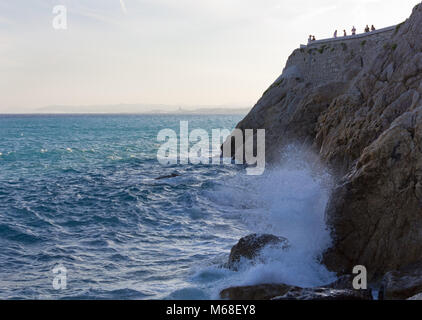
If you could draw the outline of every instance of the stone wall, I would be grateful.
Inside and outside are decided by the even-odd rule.
[[[306,81],[323,84],[327,82],[349,80],[354,77],[359,70],[373,58],[374,54],[374,48],[379,48],[379,44],[394,46],[394,43],[388,43],[397,28],[394,26],[367,33],[351,36],[321,40],[313,42],[294,51],[288,60],[285,68],[281,77],[290,77],[293,75],[302,78]],[[344,75],[345,66],[348,73]]]

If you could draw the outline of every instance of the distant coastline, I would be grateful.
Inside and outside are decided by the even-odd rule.
[[[190,115],[188,116],[197,115],[246,115],[251,109],[245,109],[243,110],[236,110],[232,112],[217,111],[213,112],[212,111],[200,112],[188,112],[190,111],[182,112],[121,112],[117,113],[107,112],[73,112],[75,113],[67,112],[46,112],[42,113],[40,112],[4,113],[0,112],[0,117],[3,116],[91,116],[125,116],[154,115],[158,116],[162,115],[164,116],[179,115]]]
[[[157,105],[137,104],[120,104],[116,105],[69,106],[50,106],[29,110],[20,111],[20,110],[9,112],[0,111],[0,115],[8,115],[13,114],[18,115],[22,114],[57,115],[68,115],[80,114],[87,115],[91,114],[98,115],[105,114],[138,115],[146,114],[153,115],[184,115],[182,114],[191,115],[222,114],[222,115],[239,114],[246,114],[250,111],[251,107],[223,105],[213,105],[186,106],[155,104]]]

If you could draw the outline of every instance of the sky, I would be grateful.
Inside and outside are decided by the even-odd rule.
[[[367,24],[374,24],[378,29],[403,22],[411,13],[412,8],[421,1],[414,0],[151,0],[0,0],[0,113],[37,112],[44,110],[54,111],[55,106],[69,106],[67,110],[85,110],[104,112],[105,106],[122,105],[140,112],[149,105],[191,106],[252,107],[268,86],[281,74],[288,56],[302,43],[306,43],[309,34],[315,35],[317,39],[331,37],[335,29],[350,29],[354,24],[360,33]],[[53,7],[63,4],[67,10],[67,29],[53,29]]]

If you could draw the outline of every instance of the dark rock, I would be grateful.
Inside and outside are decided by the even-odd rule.
[[[327,285],[323,286],[324,288],[337,289],[353,289],[353,276],[349,275],[345,275],[340,277],[335,281],[334,282]]]
[[[173,173],[169,175],[161,176],[154,179],[157,180],[161,180],[165,179],[174,178],[180,176],[180,174],[174,173]]]
[[[384,277],[382,281],[382,286],[380,290],[380,295],[384,297],[385,300],[402,300],[410,298],[422,292],[422,263],[416,263],[401,269],[397,271],[391,271],[387,273]]]
[[[370,296],[372,300],[372,289],[368,287],[368,289],[357,290],[353,288],[353,280],[355,276],[351,275],[344,275],[340,277],[337,280],[330,284],[321,287],[330,289],[341,290],[356,291],[356,293],[354,294],[360,295],[365,298]]]
[[[295,287],[287,285],[281,284],[262,284],[262,285],[235,287],[222,290],[219,296],[223,299],[236,300],[268,300],[285,294]]]
[[[220,296],[222,299],[237,300],[317,300],[373,300],[371,290],[355,290],[351,288],[351,282],[347,281],[353,279],[348,275],[349,279],[343,278],[327,286],[331,286],[332,287],[304,288],[282,284],[266,284],[251,286],[246,286],[232,287],[221,291]]]
[[[373,300],[372,294],[367,290],[338,289],[326,288],[315,288],[307,289],[299,288],[295,288],[290,290],[282,296],[276,297],[271,300]]]
[[[286,238],[274,236],[274,235],[265,234],[263,235],[253,234],[240,239],[239,241],[231,250],[228,263],[228,268],[233,270],[237,270],[237,265],[242,258],[253,260],[260,252],[264,247],[271,245],[275,245],[279,246],[283,249],[285,249],[289,246],[288,241]]]

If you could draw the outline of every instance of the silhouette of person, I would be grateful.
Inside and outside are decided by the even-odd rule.
[[[312,35],[309,35],[308,42],[308,44],[311,43],[312,39]]]
[[[334,34],[334,38],[337,38],[337,30],[335,30]]]
[[[344,37],[348,36],[347,35],[347,33],[345,29],[344,31]]]
[[[367,25],[365,29],[365,32],[369,32],[370,30],[369,26]]]
[[[375,31],[377,29],[373,26],[375,25],[372,25],[371,30],[371,31]]]
[[[316,41],[316,39],[314,35],[312,38],[312,41]]]
[[[352,35],[356,35],[356,29],[354,25],[352,29],[351,32],[352,30]]]

